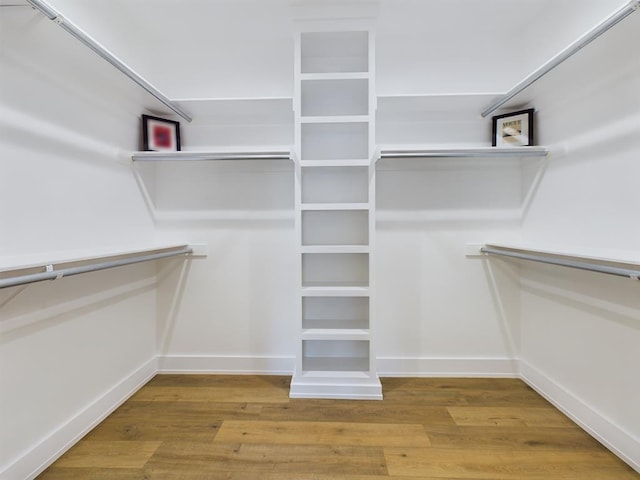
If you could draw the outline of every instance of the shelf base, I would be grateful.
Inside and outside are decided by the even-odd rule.
[[[290,388],[289,398],[369,400],[382,400],[382,387],[378,376],[369,372],[347,371],[313,371],[294,372]]]

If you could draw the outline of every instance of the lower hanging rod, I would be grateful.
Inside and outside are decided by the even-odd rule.
[[[522,253],[485,246],[481,248],[481,252],[486,254],[510,257],[530,261],[567,267],[606,274],[638,280],[640,279],[640,270],[627,268],[617,267],[588,262],[569,260],[549,256],[534,254]]]
[[[22,285],[49,280],[56,280],[65,277],[122,266],[187,254],[193,253],[193,249],[187,246],[176,250],[127,258],[116,260],[60,269],[54,269],[52,265],[45,265],[46,271],[35,273],[0,279],[0,289],[9,287]]]

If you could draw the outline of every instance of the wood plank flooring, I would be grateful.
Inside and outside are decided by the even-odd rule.
[[[613,480],[640,479],[640,475],[612,454],[522,382],[514,379],[382,378],[384,401],[353,401],[288,399],[290,377],[256,376],[158,375],[37,478],[44,480],[432,480],[528,480]]]

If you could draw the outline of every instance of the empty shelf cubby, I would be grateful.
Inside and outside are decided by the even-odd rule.
[[[305,340],[302,345],[303,350],[302,365],[303,371],[356,371],[365,372],[369,370],[369,342],[356,340]]]
[[[368,79],[338,79],[334,80],[304,80],[301,85],[301,116],[332,116],[355,115],[368,115],[369,109]]]
[[[306,123],[301,125],[301,147],[302,160],[336,160],[369,159],[369,122],[346,122],[344,123]]]
[[[302,246],[317,245],[368,245],[369,235],[369,210],[312,210],[302,212]]]
[[[302,255],[302,287],[366,287],[369,283],[369,255],[365,253],[306,253]]]
[[[369,329],[369,297],[305,297],[302,301],[302,329],[333,329],[337,330],[360,329]]]
[[[302,184],[302,204],[317,203],[367,203],[369,199],[369,177],[368,167],[315,167],[307,168],[303,167],[301,180]]]
[[[301,73],[365,72],[369,71],[369,36],[367,31],[347,31],[345,32],[305,32],[301,34]]]

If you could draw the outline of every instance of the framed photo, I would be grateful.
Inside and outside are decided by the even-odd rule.
[[[533,135],[534,131],[533,122],[534,109],[527,109],[519,111],[492,117],[492,145],[498,147],[508,147],[529,146],[533,146]]]
[[[180,151],[180,126],[179,122],[143,114],[142,119],[143,147],[143,151]]]

